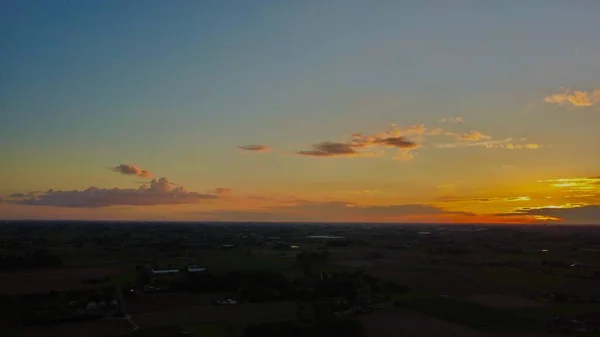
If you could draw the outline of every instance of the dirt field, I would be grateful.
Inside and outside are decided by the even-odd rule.
[[[158,311],[179,309],[189,306],[210,305],[210,301],[215,298],[220,299],[224,298],[227,294],[218,294],[216,293],[206,294],[169,293],[171,294],[155,294],[141,295],[125,299],[126,306],[130,314],[136,315],[154,312]]]
[[[365,327],[365,337],[395,337],[400,336],[423,337],[453,337],[457,336],[466,337],[486,337],[487,335],[476,330],[432,317],[408,310],[400,309],[378,312],[360,317]]]
[[[51,336],[70,337],[78,337],[82,336],[89,337],[114,337],[128,332],[132,330],[130,323],[123,319],[105,319],[99,320],[79,322],[33,327],[28,327],[24,329],[23,337],[47,337]]]
[[[502,309],[525,308],[533,308],[543,306],[543,304],[532,300],[509,295],[501,294],[477,294],[466,297],[465,300],[466,300],[494,308]]]
[[[552,334],[541,332],[483,332],[415,312],[404,309],[395,309],[387,311],[382,311],[360,317],[365,327],[365,337],[395,337],[400,336],[423,337],[452,337],[456,336],[467,337],[564,337],[564,335]]]
[[[131,267],[98,267],[94,268],[67,268],[40,270],[23,272],[5,273],[0,274],[0,288],[5,293],[13,295],[41,292],[82,289],[96,286],[98,285],[89,285],[82,283],[82,280],[89,278],[112,276],[131,271]]]
[[[194,325],[200,323],[225,321],[230,322],[243,323],[251,321],[264,321],[294,319],[295,315],[296,304],[292,302],[273,302],[269,303],[251,303],[239,305],[219,306],[194,306],[173,310],[169,310],[133,316],[133,320],[142,327],[152,327],[173,325],[178,326]]]

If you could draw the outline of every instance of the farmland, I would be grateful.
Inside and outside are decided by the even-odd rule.
[[[34,222],[5,225],[0,233],[0,251],[6,256],[0,282],[4,295],[1,307],[4,317],[0,325],[21,336],[62,334],[66,336],[88,329],[99,336],[116,336],[128,331],[130,336],[177,335],[183,330],[197,336],[208,335],[234,337],[288,333],[306,337],[325,327],[351,327],[347,335],[386,336],[402,329],[414,336],[441,336],[448,335],[501,337],[519,333],[524,337],[577,333],[592,334],[598,325],[600,278],[600,237],[590,228],[463,227],[461,231],[441,227],[309,224],[249,224],[59,223],[47,224]],[[21,257],[29,258],[27,266],[17,264]],[[420,235],[424,227],[431,234]],[[113,303],[114,309],[106,309],[107,303]],[[195,266],[199,271],[188,271]]]

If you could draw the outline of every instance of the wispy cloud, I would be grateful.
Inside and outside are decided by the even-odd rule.
[[[479,131],[473,130],[470,131],[466,133],[463,133],[459,135],[459,139],[465,141],[478,141],[487,139],[491,139],[491,137]]]
[[[496,214],[499,216],[509,217],[514,216],[531,216],[543,221],[556,221],[568,223],[583,224],[597,224],[600,217],[600,205],[572,204],[564,204],[566,205],[546,206],[540,207],[518,208],[511,212]]]
[[[472,141],[470,142],[462,141],[464,142],[447,143],[437,144],[433,145],[437,148],[453,148],[476,147],[482,147],[492,149],[506,149],[510,150],[521,149],[528,149],[532,150],[539,149],[543,146],[533,143],[515,143],[515,140],[511,137],[505,139],[501,140]]]
[[[567,178],[547,180],[538,180],[538,183],[545,183],[554,188],[559,188],[564,190],[573,192],[590,191],[600,191],[600,177],[589,177],[587,178]]]
[[[97,188],[92,186],[84,190],[63,191],[59,191],[51,189],[45,192],[34,195],[26,194],[21,194],[7,200],[7,203],[27,205],[35,205],[78,208],[98,208],[119,205],[143,206],[156,205],[190,204],[204,200],[217,198],[217,194],[205,194],[194,192],[190,192],[181,186],[177,186],[164,177],[158,179],[154,179],[148,183],[143,185],[136,189],[122,189],[118,188],[106,189]]]
[[[151,175],[150,171],[141,168],[134,165],[125,164],[121,164],[111,169],[115,172],[118,172],[122,174],[129,175],[135,175],[139,177],[150,177]]]
[[[496,197],[474,198],[464,198],[446,197],[442,197],[438,199],[441,202],[453,203],[460,202],[524,202],[532,200],[527,196],[519,196],[515,197]]]
[[[238,146],[238,149],[245,151],[258,152],[265,152],[270,150],[271,149],[269,146],[263,145],[245,145],[241,146]]]
[[[564,89],[563,88],[562,92],[557,93],[546,96],[543,100],[547,103],[557,104],[564,105],[569,105],[577,107],[587,107],[591,106],[600,105],[600,89],[597,89],[589,91],[584,91]]]

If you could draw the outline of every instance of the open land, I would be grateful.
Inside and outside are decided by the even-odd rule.
[[[0,324],[20,336],[64,335],[113,336],[205,335],[238,337],[252,335],[251,328],[267,336],[269,331],[304,336],[321,325],[320,320],[329,320],[326,326],[346,326],[359,336],[391,336],[399,330],[410,336],[523,336],[596,335],[600,325],[600,236],[595,227],[525,226],[475,226],[344,224],[237,224],[62,222],[14,222],[0,226],[0,285],[3,301],[0,307],[7,314]]]

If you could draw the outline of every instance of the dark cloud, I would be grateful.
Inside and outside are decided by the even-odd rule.
[[[298,151],[297,154],[307,156],[327,157],[334,156],[353,156],[359,154],[355,149],[355,145],[345,143],[337,142],[329,142],[327,141],[316,144],[312,146],[312,150],[308,150]]]
[[[242,146],[238,146],[238,149],[246,151],[259,152],[265,152],[270,150],[270,147],[263,145],[244,145]]]
[[[133,165],[125,164],[121,164],[111,169],[115,172],[118,172],[122,174],[131,175],[135,175],[139,177],[150,177],[151,175],[150,171],[141,168]]]
[[[374,147],[380,147],[395,148],[404,151],[408,151],[420,147],[415,142],[400,134],[400,133],[421,135],[427,131],[423,125],[414,126],[406,130],[393,129],[380,135],[370,136],[359,133],[353,134],[351,140],[346,142],[341,142],[325,141],[312,145],[312,149],[308,150],[304,150],[295,152],[300,155],[320,157],[355,156],[373,154],[368,152],[361,152],[358,150]],[[405,159],[411,159],[413,155],[404,153],[400,156]]]
[[[176,186],[170,182],[166,177],[158,179],[154,179],[150,182],[141,186],[136,189],[121,189],[117,188],[107,189],[103,189],[95,187],[90,187],[84,190],[58,191],[51,189],[46,192],[19,198],[12,197],[6,201],[9,203],[28,205],[36,205],[79,208],[98,208],[119,205],[131,205],[138,206],[161,205],[186,204],[196,203],[208,199],[214,199],[218,196],[214,194],[203,194],[195,192],[188,192],[181,186]]]
[[[394,147],[402,149],[412,149],[418,147],[418,145],[414,142],[402,136],[397,137],[378,138],[373,141],[373,144],[384,145],[392,147]]]
[[[231,194],[232,190],[231,188],[215,188],[214,193],[214,194],[219,195],[226,195]]]
[[[525,215],[557,218],[562,222],[566,223],[585,224],[600,224],[600,205],[588,205],[579,207],[575,206],[571,208],[542,207],[540,208],[521,208],[513,212],[497,214],[499,216],[521,216]]]
[[[18,199],[22,198],[26,198],[28,195],[29,194],[17,193],[13,193],[15,194],[10,194],[9,197],[12,198]]]

